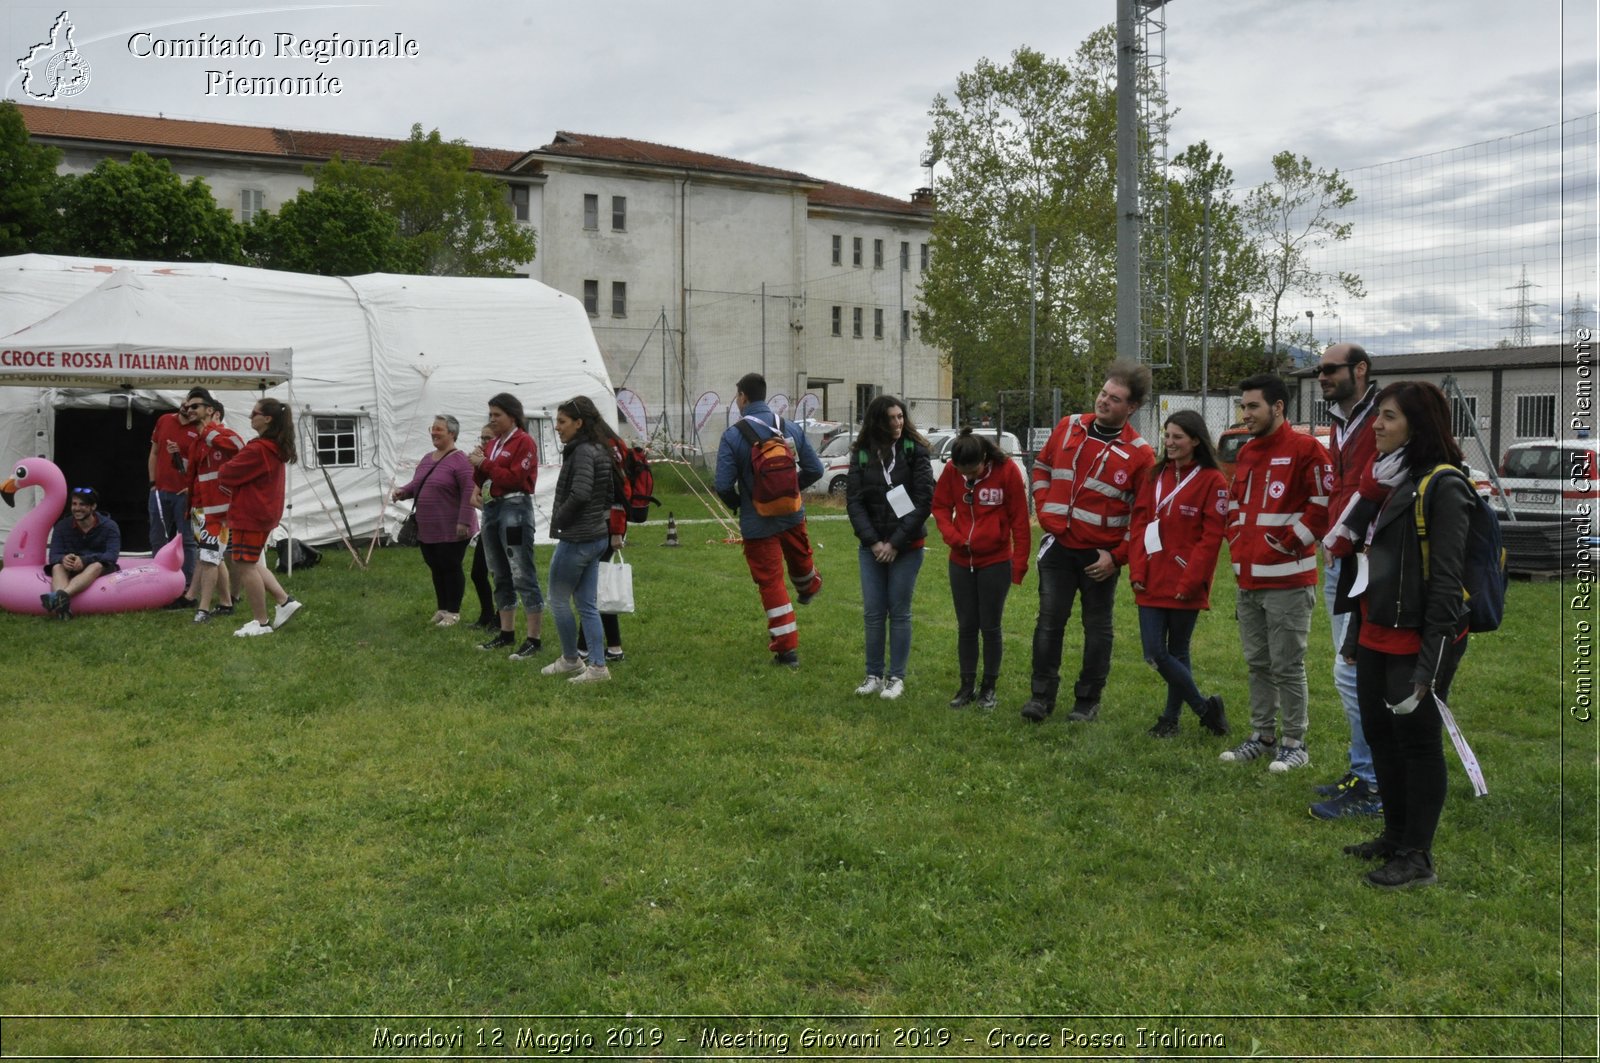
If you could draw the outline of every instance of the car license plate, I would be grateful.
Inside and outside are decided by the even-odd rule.
[[[1535,491],[1517,492],[1519,501],[1529,504],[1553,505],[1557,499],[1553,492]]]

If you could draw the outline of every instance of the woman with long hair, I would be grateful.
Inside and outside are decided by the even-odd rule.
[[[470,568],[470,580],[479,604],[479,617],[471,626],[475,629],[496,633],[499,629],[499,619],[493,596],[485,550],[485,541],[482,529],[482,522],[475,519],[479,527]],[[488,498],[488,487],[480,486],[473,489],[472,504],[475,511],[481,511]],[[479,430],[480,448],[491,448],[496,438],[493,429],[487,423]]]
[[[916,430],[902,402],[890,395],[880,395],[868,405],[853,451],[847,482],[847,511],[860,545],[858,550],[865,628],[866,677],[855,693],[894,700],[902,695],[911,642],[911,608],[916,579],[922,563],[926,521],[932,509],[934,485],[928,443]],[[884,653],[886,619],[889,645],[887,668]]]
[[[1218,467],[1215,450],[1203,418],[1192,410],[1174,412],[1164,423],[1161,456],[1139,488],[1130,518],[1129,572],[1139,616],[1144,657],[1168,685],[1165,708],[1147,734],[1165,739],[1179,734],[1181,710],[1185,703],[1195,712],[1202,727],[1218,736],[1229,733],[1221,696],[1202,696],[1193,675],[1189,648],[1200,611],[1209,609],[1209,591],[1221,546],[1228,509],[1228,483]]]
[[[297,462],[293,417],[289,407],[275,398],[265,397],[254,402],[249,421],[258,435],[218,469],[218,483],[231,493],[227,521],[230,539],[230,556],[254,618],[235,632],[238,637],[267,636],[287,622],[301,607],[301,603],[286,592],[266,564],[263,554],[267,538],[281,520],[286,496],[286,465]],[[269,592],[276,605],[270,618],[265,604]]]
[[[538,469],[537,446],[528,431],[522,402],[510,393],[499,393],[488,400],[488,423],[494,434],[494,442],[476,448],[467,458],[474,467],[474,483],[482,489],[486,484],[489,496],[483,505],[483,540],[494,585],[494,598],[499,617],[499,632],[478,648],[491,652],[515,646],[515,607],[519,598],[525,611],[526,637],[509,656],[514,660],[531,660],[542,647],[543,599],[539,585],[533,546],[536,529],[534,495]]]
[[[967,427],[951,446],[950,455],[934,490],[932,512],[943,539],[949,547],[949,578],[958,628],[957,646],[960,687],[948,704],[954,710],[975,702],[982,711],[994,708],[1003,652],[1002,619],[1010,586],[1021,583],[1027,571],[1031,549],[1031,530],[1026,487],[1020,470],[988,435],[976,435]],[[980,637],[982,642],[982,680],[977,689]]]
[[[1452,435],[1449,401],[1435,384],[1417,381],[1401,381],[1386,386],[1377,396],[1373,428],[1377,458],[1361,489],[1362,497],[1387,489],[1381,507],[1365,533],[1368,581],[1359,599],[1359,624],[1350,624],[1342,654],[1355,662],[1362,727],[1372,752],[1384,820],[1383,832],[1369,841],[1345,847],[1346,854],[1386,862],[1365,876],[1368,884],[1389,889],[1429,885],[1436,881],[1431,849],[1448,787],[1440,705],[1446,698],[1468,640],[1462,576],[1472,512],[1478,503],[1459,447]],[[1419,514],[1427,533],[1426,552],[1418,528]]]
[[[556,487],[551,533],[557,541],[549,573],[550,605],[561,646],[561,656],[542,669],[544,675],[574,674],[569,681],[583,683],[610,679],[605,656],[605,641],[596,599],[600,559],[609,546],[619,546],[621,537],[611,535],[610,516],[616,493],[616,468],[612,448],[613,432],[589,397],[579,395],[557,406],[555,430],[563,445],[562,464]],[[578,620],[583,625],[588,665],[578,654]]]
[[[458,419],[442,413],[434,418],[429,433],[435,449],[420,460],[409,483],[392,491],[393,500],[416,498],[417,537],[421,555],[431,574],[437,609],[430,622],[444,628],[458,623],[466,581],[462,568],[466,547],[477,527],[471,464],[456,444],[460,428]]]

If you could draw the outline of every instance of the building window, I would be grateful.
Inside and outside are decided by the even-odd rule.
[[[881,389],[875,384],[857,384],[856,389],[856,404],[855,415],[858,420],[863,416],[868,406],[877,395],[881,393]]]
[[[1520,438],[1546,438],[1555,436],[1555,395],[1540,395],[1518,396],[1516,402],[1516,435]]]
[[[882,308],[874,308],[874,338],[881,341],[884,337],[884,312]]]
[[[902,241],[900,245],[900,268],[904,271],[908,271],[910,264],[910,242]]]
[[[911,314],[909,310],[901,310],[901,340],[910,340],[911,318]]]
[[[852,241],[853,249],[853,266],[858,268],[862,266],[863,258],[863,238],[859,237],[855,237]]]
[[[834,305],[831,309],[831,334],[836,337],[842,337],[842,306]]]
[[[598,194],[585,194],[583,198],[583,229],[588,230],[598,230]]]
[[[862,308],[855,306],[852,310],[852,334],[854,338],[860,339],[863,335],[863,317]]]
[[[626,317],[626,282],[612,282],[612,317]]]
[[[884,241],[881,239],[874,239],[873,244],[873,265],[875,269],[882,269],[884,264]]]
[[[1464,396],[1451,399],[1451,408],[1452,434],[1459,440],[1474,438],[1478,435],[1476,410],[1477,396]]]
[[[589,316],[598,316],[599,280],[584,280],[583,285],[583,295],[585,310]]]
[[[258,214],[264,212],[264,191],[256,189],[241,189],[240,197],[239,219],[241,223],[248,223]]]
[[[833,266],[838,266],[842,265],[842,236],[836,234],[832,236],[832,256],[831,261]]]
[[[612,207],[612,231],[626,231],[626,196],[613,196],[611,201]]]
[[[929,245],[923,242],[920,246],[920,267],[921,271],[926,272],[929,268],[930,257],[929,256]]]
[[[508,201],[511,207],[515,220],[519,222],[527,222],[529,218],[530,201],[528,185],[507,185]]]
[[[354,415],[316,415],[313,419],[313,442],[317,466],[322,467],[355,467],[361,463],[361,446],[360,416]]]

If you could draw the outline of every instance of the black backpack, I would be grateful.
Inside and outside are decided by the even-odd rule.
[[[1471,514],[1462,572],[1463,591],[1467,607],[1469,631],[1476,633],[1497,630],[1502,623],[1507,586],[1506,554],[1498,517],[1486,499],[1481,496],[1457,466],[1441,463],[1422,477],[1417,486],[1414,504],[1414,521],[1422,551],[1424,582],[1429,576],[1429,547],[1425,511],[1425,493],[1434,476],[1442,472],[1453,473],[1467,482],[1476,504]]]

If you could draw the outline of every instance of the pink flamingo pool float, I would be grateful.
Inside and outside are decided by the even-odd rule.
[[[14,466],[11,477],[0,485],[0,499],[12,506],[14,493],[29,486],[41,488],[44,499],[20,519],[6,539],[0,576],[0,609],[15,613],[45,615],[40,596],[52,590],[45,568],[50,531],[67,504],[67,490],[64,476],[55,464],[43,458],[24,458]],[[100,578],[72,599],[73,614],[109,613],[154,609],[168,604],[181,594],[186,583],[182,572],[183,549],[181,538],[176,536],[153,558],[138,565],[129,565]]]

